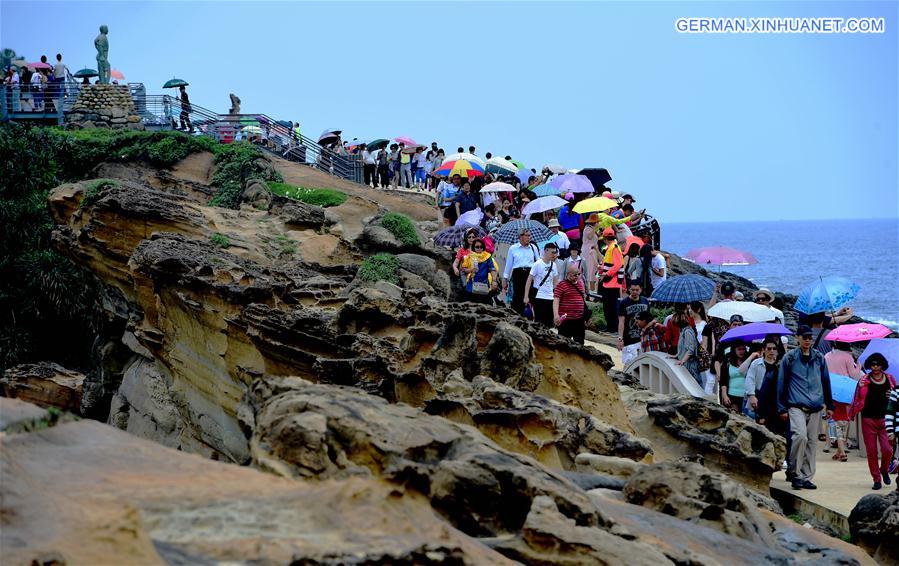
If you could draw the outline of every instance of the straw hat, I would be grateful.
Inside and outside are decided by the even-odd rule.
[[[766,296],[770,300],[774,300],[774,295],[769,289],[765,288],[761,288],[756,290],[753,295],[753,299],[756,299],[761,296]]]
[[[547,224],[548,229],[549,228],[553,228],[555,227],[559,229],[560,225],[557,219],[553,218],[552,220],[551,218]]]

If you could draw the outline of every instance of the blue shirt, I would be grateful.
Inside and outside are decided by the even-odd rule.
[[[811,412],[819,411],[826,406],[830,410],[834,409],[831,392],[829,371],[823,355],[815,349],[810,349],[810,356],[802,356],[800,349],[795,349],[786,354],[781,362],[780,375],[777,386],[778,392],[778,413],[786,413],[790,407],[798,407]]]

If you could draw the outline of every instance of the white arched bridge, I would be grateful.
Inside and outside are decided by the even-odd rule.
[[[641,354],[631,361],[623,370],[636,376],[641,384],[654,393],[687,395],[714,400],[715,396],[706,394],[704,390],[684,367],[677,365],[674,358],[663,352],[652,351]]]

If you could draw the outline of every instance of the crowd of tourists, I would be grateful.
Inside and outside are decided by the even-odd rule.
[[[614,335],[625,366],[642,352],[663,351],[689,372],[710,398],[717,398],[726,409],[746,416],[786,439],[788,453],[784,465],[793,489],[814,489],[815,460],[819,442],[827,442],[835,460],[847,461],[849,423],[859,419],[859,435],[865,445],[874,490],[890,484],[896,468],[894,453],[899,393],[884,356],[875,352],[859,368],[848,344],[824,339],[825,333],[854,316],[851,307],[802,317],[795,337],[797,346],[789,350],[786,336],[771,334],[762,339],[721,341],[727,332],[747,324],[739,313],[724,319],[706,314],[715,304],[747,300],[730,281],[717,286],[710,300],[674,304],[672,313],[658,321],[649,297],[668,277],[668,260],[645,223],[645,211],[634,211],[634,197],[597,186],[593,193],[565,194],[566,203],[556,210],[527,215],[522,212],[537,197],[535,190],[552,182],[556,175],[546,169],[523,176],[453,176],[436,182],[439,207],[448,231],[460,218],[472,221],[461,233],[452,269],[462,288],[465,300],[504,306],[577,342],[584,343],[586,323],[595,307],[604,313],[605,331]],[[830,372],[858,379],[853,403],[835,403],[831,391]],[[769,289],[758,289],[750,300],[770,312],[769,323],[784,323],[780,302]],[[579,214],[573,210],[580,201],[600,195],[616,202],[601,212]],[[537,224],[521,223],[514,244],[503,245],[503,226],[523,219]],[[494,193],[488,187],[497,182],[513,185],[514,191]],[[543,227],[549,231],[537,239],[532,232]],[[411,175],[413,186],[421,176]]]
[[[55,62],[50,62],[45,54],[41,57],[39,62],[10,65],[4,70],[4,84],[6,88],[6,104],[10,111],[17,112],[57,112],[56,105],[63,85],[71,78],[68,68],[63,62],[61,54],[57,54]]]

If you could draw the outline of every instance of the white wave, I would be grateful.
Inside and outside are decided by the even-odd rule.
[[[895,331],[899,331],[899,321],[896,321],[888,319],[882,319],[874,317],[862,317],[867,318],[873,322],[879,324],[881,324],[890,328]]]

